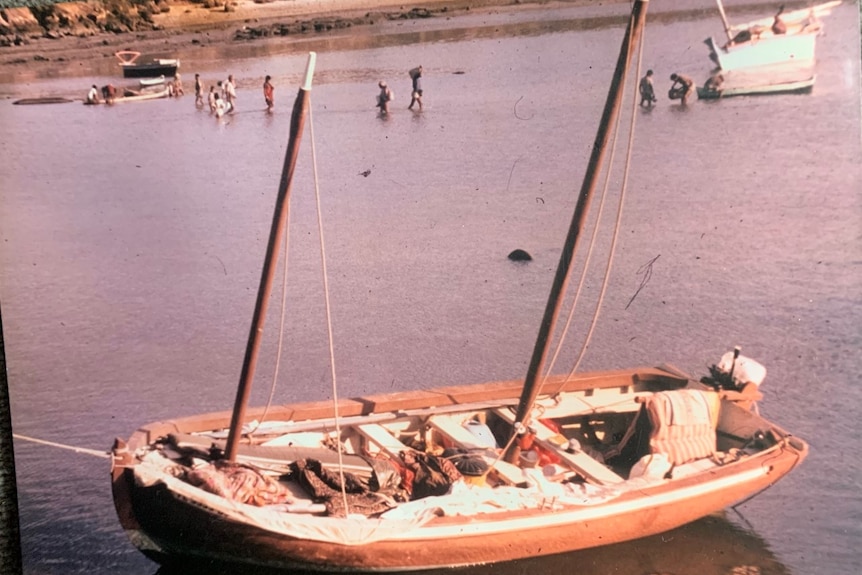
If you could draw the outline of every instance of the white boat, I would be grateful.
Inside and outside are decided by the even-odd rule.
[[[152,78],[160,76],[165,76],[172,77],[176,75],[177,70],[180,66],[180,59],[165,59],[157,58],[145,63],[138,62],[138,58],[142,55],[139,51],[123,50],[115,53],[123,72],[123,76],[127,78]]]
[[[525,379],[422,389],[339,399],[333,382],[333,400],[254,408],[248,406],[270,295],[288,217],[293,176],[311,91],[313,54],[294,105],[289,138],[249,337],[233,410],[147,424],[113,446],[111,478],[117,515],[130,540],[151,559],[170,565],[230,564],[289,571],[394,572],[494,563],[595,547],[667,531],[754,496],[786,475],[807,456],[808,445],[751,409],[766,370],[736,352],[729,352],[702,383],[669,366],[550,376],[549,350],[593,193],[603,169],[609,140],[618,118],[625,84],[636,90],[637,81],[627,68],[642,39],[647,0],[634,1],[593,150],[573,214]]]
[[[810,8],[784,13],[783,8],[779,10],[783,33],[773,32],[773,23],[777,16],[768,17],[733,26],[728,23],[721,0],[716,0],[727,37],[727,42],[722,46],[712,36],[704,40],[710,51],[710,59],[721,69],[727,71],[789,63],[800,65],[810,65],[815,61],[817,37],[822,28],[821,18],[827,15],[839,4],[840,0],[832,1]]]
[[[813,89],[817,76],[812,75],[798,80],[763,80],[737,81],[731,80],[715,84],[707,83],[707,85],[697,87],[697,94],[699,99],[716,99],[736,96],[753,95],[785,94],[794,93],[800,94],[810,93]]]
[[[165,83],[165,75],[160,76],[155,78],[141,78],[139,81],[139,85],[142,87],[146,87],[157,86]]]
[[[146,101],[150,100],[168,98],[171,93],[169,87],[164,87],[157,90],[152,89],[134,90],[125,88],[122,95],[109,100],[100,99],[94,102],[85,101],[84,104],[87,105],[110,104],[110,105],[122,103]]]

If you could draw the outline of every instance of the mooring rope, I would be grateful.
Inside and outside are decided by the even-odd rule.
[[[58,448],[70,450],[75,452],[104,458],[108,458],[111,456],[109,451],[101,451],[73,446],[35,438],[19,434],[13,433],[13,438]]]

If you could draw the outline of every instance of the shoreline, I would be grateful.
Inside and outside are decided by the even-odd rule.
[[[132,48],[143,53],[177,51],[192,52],[197,48],[217,43],[256,42],[276,38],[291,39],[310,38],[338,29],[375,24],[384,21],[405,21],[411,19],[449,18],[496,9],[514,10],[558,6],[581,6],[590,4],[589,0],[431,0],[421,5],[406,4],[399,0],[276,0],[258,4],[253,0],[233,0],[231,10],[212,8],[185,0],[172,1],[171,11],[151,17],[158,29],[120,33],[103,32],[87,36],[72,36],[31,38],[26,44],[0,47],[0,75],[12,74],[25,69],[39,76],[54,77],[67,75],[70,62],[80,62],[104,56],[104,52]],[[282,27],[282,34],[268,34],[265,27]],[[238,38],[238,32],[251,30],[246,37]],[[626,0],[609,0],[610,4]]]

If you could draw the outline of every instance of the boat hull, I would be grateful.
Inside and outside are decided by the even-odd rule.
[[[175,64],[166,65],[162,64],[133,64],[122,66],[124,78],[156,78],[160,76],[171,77],[175,76],[177,71],[178,66]]]
[[[795,94],[810,93],[813,89],[816,77],[812,77],[804,80],[798,81],[771,84],[740,86],[716,89],[710,89],[703,87],[697,87],[698,99],[716,99],[736,96],[753,95],[784,94]]]
[[[794,63],[798,65],[808,65],[815,61],[817,32],[772,36],[756,40],[720,47],[713,38],[708,38],[706,42],[710,49],[710,57],[723,71],[728,71],[781,64]]]
[[[131,539],[144,553],[157,562],[166,563],[205,559],[226,563],[240,563],[278,569],[300,569],[329,572],[359,571],[368,572],[406,571],[493,563],[568,552],[630,540],[667,531],[715,512],[757,493],[773,484],[799,461],[801,454],[786,449],[769,460],[770,470],[765,470],[759,461],[716,476],[711,490],[701,485],[667,485],[617,501],[614,513],[598,513],[589,508],[564,512],[514,513],[489,520],[488,529],[465,535],[465,530],[478,531],[474,520],[462,525],[455,521],[437,538],[385,541],[359,545],[344,545],[295,539],[234,521],[198,504],[186,501],[162,486],[142,487],[136,486],[130,470],[120,474],[114,481],[114,492],[118,507],[128,511],[126,530]],[[691,488],[686,497],[669,506],[667,500],[686,487]],[[644,496],[650,496],[656,503],[644,506]]]
[[[111,484],[119,520],[134,544],[145,554],[161,564],[206,560],[287,570],[294,569],[329,572],[391,572],[486,564],[563,553],[626,541],[670,530],[750,497],[773,484],[806,457],[807,446],[797,439],[781,441],[762,453],[705,471],[627,489],[609,501],[588,505],[560,505],[480,514],[439,516],[416,528],[392,533],[383,539],[357,543],[334,542],[324,538],[298,537],[239,518],[202,500],[169,488],[164,482],[139,480],[135,451],[166,435],[220,429],[228,425],[231,414],[224,412],[149,425],[137,431],[127,442],[115,445]],[[521,382],[513,381],[372,396],[339,402],[341,417],[374,417],[386,412],[399,413],[414,409],[445,410],[479,401],[512,404]],[[669,371],[645,369],[582,375],[577,381],[549,384],[567,391],[588,389],[592,398],[600,391],[617,394],[681,388],[689,381]],[[280,406],[271,416],[300,424],[332,418],[333,408],[325,402]],[[735,406],[730,406],[746,419],[754,416]],[[772,425],[757,417],[757,425]],[[247,417],[259,417],[253,410]]]
[[[110,105],[122,103],[146,101],[150,100],[167,98],[170,94],[169,90],[166,88],[163,90],[151,92],[137,93],[130,95],[117,97],[109,101],[101,100],[94,102],[83,101],[85,105],[109,104]]]

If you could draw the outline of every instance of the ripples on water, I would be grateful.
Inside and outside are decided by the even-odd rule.
[[[652,112],[640,112],[622,238],[603,315],[583,368],[595,369],[670,362],[698,375],[735,343],[769,368],[763,411],[813,444],[810,459],[782,483],[741,508],[755,532],[737,529],[738,518],[710,520],[658,537],[604,549],[470,573],[570,572],[572,562],[598,573],[729,573],[750,563],[765,573],[849,573],[859,566],[860,513],[855,431],[860,345],[860,93],[856,7],[850,4],[832,15],[819,45],[818,81],[812,95],[732,99],[680,108],[662,100]],[[621,40],[613,6],[588,9],[600,27],[586,30],[566,20],[582,12],[568,10],[469,16],[455,35],[404,27],[391,43],[316,41],[319,69],[312,99],[332,298],[340,393],[346,395],[523,376]],[[183,58],[187,88],[197,68],[208,83],[232,73],[240,79],[239,114],[219,122],[194,108],[192,98],[111,107],[0,105],[2,278],[0,283],[15,431],[97,450],[151,420],[230,408],[238,375],[285,145],[289,109],[305,60],[303,53],[253,44],[229,60]],[[154,573],[157,569],[129,545],[113,514],[106,461],[19,442],[15,445],[27,573]],[[286,361],[291,366],[276,399],[297,402],[327,395],[328,371],[307,136],[295,185]],[[673,70],[705,79],[709,70],[703,38],[721,31],[714,13],[657,16],[647,32],[644,66],[656,69],[659,96]],[[82,95],[87,85],[113,80],[98,76],[1,87],[19,95],[31,90]],[[425,68],[426,112],[409,114],[409,69],[421,62]],[[379,77],[395,87],[394,111],[387,121],[375,116],[373,104]],[[276,115],[265,115],[259,85],[266,73],[276,79]],[[266,402],[272,365],[262,362],[252,402]],[[532,253],[533,263],[517,266],[505,258],[516,247]],[[626,310],[642,279],[641,266],[657,257],[648,283]]]

